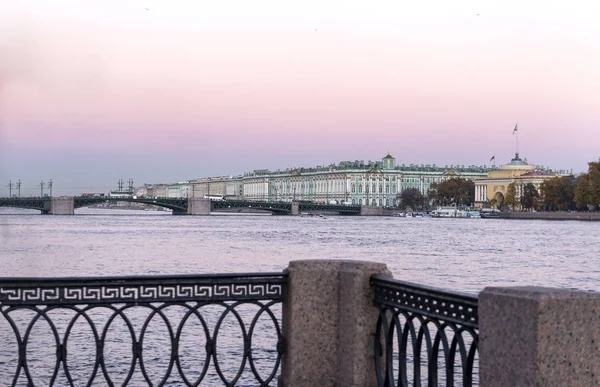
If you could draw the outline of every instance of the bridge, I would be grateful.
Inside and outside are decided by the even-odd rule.
[[[276,215],[298,215],[303,212],[336,213],[343,215],[383,215],[382,207],[337,205],[331,204],[319,204],[308,202],[268,202],[241,200],[214,201],[203,198],[176,198],[154,197],[115,197],[63,196],[61,197],[26,197],[0,198],[0,207],[9,207],[40,210],[42,214],[73,215],[75,209],[100,204],[122,202],[138,203],[162,207],[172,210],[174,215],[208,215],[212,212],[240,212],[257,211],[270,212]]]

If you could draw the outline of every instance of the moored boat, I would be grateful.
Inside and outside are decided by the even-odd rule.
[[[496,209],[491,209],[487,208],[489,209],[482,209],[480,210],[480,214],[481,218],[492,218],[490,219],[500,218],[500,211]]]
[[[456,207],[439,207],[435,210],[431,211],[431,216],[437,218],[480,218],[481,216],[480,212],[469,209],[460,209]]]

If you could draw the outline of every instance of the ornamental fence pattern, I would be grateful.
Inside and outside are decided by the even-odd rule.
[[[77,278],[50,279],[34,278],[0,278],[0,379],[12,385],[42,386],[55,385],[161,386],[166,385],[272,385],[279,374],[284,345],[281,327],[281,305],[288,277],[282,273],[239,274],[188,276]]]
[[[469,386],[478,385],[478,300],[476,296],[451,292],[377,276],[373,276],[370,281],[375,293],[374,303],[379,310],[374,343],[375,355],[375,364],[378,386]]]

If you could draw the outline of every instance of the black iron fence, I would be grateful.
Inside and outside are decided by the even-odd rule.
[[[378,386],[452,386],[456,385],[465,386],[478,385],[478,298],[474,296],[441,290],[373,275],[370,282],[375,292],[375,304],[380,310],[374,344]]]
[[[279,373],[284,344],[281,329],[281,305],[287,277],[282,273],[220,275],[44,279],[40,278],[0,278],[0,380],[9,385],[110,385],[146,385],[150,386],[179,385],[273,385]]]

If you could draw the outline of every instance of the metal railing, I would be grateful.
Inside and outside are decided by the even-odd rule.
[[[370,281],[376,295],[374,302],[379,311],[374,343],[377,380],[379,386],[453,386],[457,385],[466,386],[478,385],[478,300],[476,296],[451,292],[395,280],[379,276],[373,276]]]
[[[78,278],[0,278],[0,380],[9,385],[88,385],[145,385],[152,386],[175,385],[197,386],[201,383],[211,385],[272,385],[276,382],[284,347],[281,325],[281,305],[287,278],[284,273],[255,273],[247,274]]]

